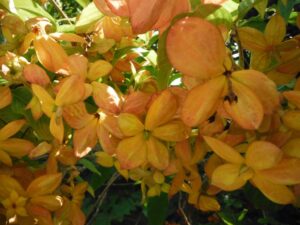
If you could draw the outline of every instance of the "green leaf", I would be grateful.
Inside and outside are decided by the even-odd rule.
[[[13,100],[11,106],[13,112],[17,114],[21,114],[23,115],[27,114],[26,110],[25,108],[30,101],[32,97],[32,95],[29,88],[22,86],[24,87],[20,87],[13,89],[12,90]]]
[[[147,213],[149,225],[164,225],[168,210],[168,196],[166,193],[162,193],[160,194],[162,195],[150,198],[149,197],[147,208]]]
[[[200,4],[200,0],[190,0],[190,2],[192,9],[194,9]]]
[[[76,33],[83,33],[87,32],[89,28],[104,16],[97,8],[94,3],[90,3],[87,7],[84,8],[78,20],[75,25],[75,29]]]
[[[75,0],[77,3],[83,7],[85,7],[91,2],[88,0]]]
[[[18,15],[21,19],[25,21],[31,18],[33,18],[39,16],[48,18],[53,25],[55,25],[55,19],[42,8],[37,2],[30,0],[1,0],[0,3],[2,6],[12,13]]]
[[[101,176],[101,174],[95,165],[90,160],[86,159],[81,159],[78,163],[82,165],[89,170],[94,173],[100,176]]]
[[[244,18],[244,17],[250,9],[252,9],[254,5],[262,1],[263,0],[244,0],[239,4],[238,11],[239,17],[240,19]]]
[[[157,60],[158,71],[157,76],[157,83],[160,90],[161,90],[165,89],[168,85],[170,76],[172,71],[172,66],[169,61],[166,50],[166,43],[167,35],[169,30],[166,30],[162,35],[160,38],[158,43]]]
[[[288,22],[289,17],[291,13],[296,2],[295,0],[290,0],[286,2],[288,3],[286,4],[285,5],[282,1],[278,1],[278,6],[281,16],[286,20],[284,21]]]

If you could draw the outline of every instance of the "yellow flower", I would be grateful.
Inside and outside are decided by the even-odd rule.
[[[27,199],[21,196],[14,190],[12,191],[11,192],[9,198],[6,199],[1,202],[2,204],[6,209],[7,210],[6,213],[7,218],[11,218],[15,216],[15,215],[24,216],[24,217],[28,215],[26,210],[25,207],[25,206]]]

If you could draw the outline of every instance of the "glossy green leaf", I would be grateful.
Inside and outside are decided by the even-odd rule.
[[[162,195],[150,198],[149,198],[147,207],[147,211],[148,221],[149,225],[163,225],[165,224],[165,220],[167,216],[168,208],[168,196],[166,193],[162,193],[160,194]]]

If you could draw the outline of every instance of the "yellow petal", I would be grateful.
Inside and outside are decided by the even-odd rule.
[[[68,74],[69,69],[68,60],[68,56],[62,47],[55,41],[52,38],[47,35],[42,35],[44,36],[40,36],[34,40],[34,48],[36,51],[37,56],[42,65],[47,69],[52,72],[57,73]]]
[[[274,16],[273,15],[267,24],[264,32],[265,36],[265,38],[268,44],[274,46],[279,44],[280,43],[281,43],[285,36],[286,32],[286,25],[284,19],[280,14],[278,11]]]
[[[284,153],[285,154],[292,157],[299,158],[300,160],[300,148],[299,150],[300,142],[300,138],[296,138],[289,140],[282,148],[282,149]]]
[[[252,70],[242,70],[240,71],[234,72],[232,75],[233,79],[234,79],[251,89],[259,99],[262,104],[264,108],[264,113],[267,114],[271,114],[278,109],[279,105],[279,94],[277,91],[275,83],[269,79],[266,75],[258,71]]]
[[[211,179],[213,173],[215,169],[219,166],[223,164],[223,160],[216,154],[212,154],[209,158],[205,164],[205,165],[204,169],[207,176],[207,177]]]
[[[257,30],[253,28],[249,27],[241,27],[243,28],[239,28],[238,31],[239,38],[244,49],[245,48],[251,51],[265,51],[267,47],[267,42],[264,36],[264,34]]]
[[[120,107],[121,101],[119,96],[115,90],[111,87],[105,84],[100,83],[96,82],[92,82],[93,90],[93,97],[98,107],[111,113],[116,114],[120,112]]]
[[[118,117],[116,116],[101,114],[100,116],[100,120],[101,126],[103,126],[113,135],[118,138],[122,139],[124,136],[124,135],[119,126],[118,121]]]
[[[180,120],[175,120],[163,125],[153,129],[154,130],[150,133],[154,136],[159,139],[166,141],[177,142],[182,141],[188,138],[190,133],[190,129]]]
[[[281,149],[280,149],[275,145],[269,142],[263,141],[254,141],[249,147],[246,153],[245,159],[248,166],[256,170],[261,170],[270,168],[274,166],[282,159],[283,153]]]
[[[162,170],[166,169],[169,164],[169,152],[167,148],[164,144],[154,137],[150,136],[148,140],[146,141],[147,145],[147,158],[150,164],[157,169]]]
[[[151,105],[147,113],[147,115],[145,121],[145,129],[148,130],[153,130],[154,128],[166,123],[172,119],[176,112],[178,107],[177,102],[175,97],[169,90],[165,90],[157,97]]]
[[[237,164],[241,164],[244,162],[244,158],[234,149],[226,144],[222,142],[217,139],[208,136],[204,136],[203,138],[212,150],[219,156],[223,159],[229,162]]]
[[[54,113],[53,113],[50,120],[50,131],[53,136],[61,143],[63,142],[64,136],[64,127],[63,120],[61,116],[58,116]]]
[[[132,169],[137,167],[145,163],[146,162],[146,158],[147,148],[146,143],[144,139],[143,134],[138,134],[136,136],[124,139],[120,142],[116,150],[116,156],[118,160],[120,163],[122,169]]]
[[[221,98],[221,95],[225,86],[226,81],[225,76],[221,76],[208,81],[201,85],[199,85],[192,89],[188,94],[183,106],[182,111],[182,119],[184,123],[191,127],[199,125],[213,115],[216,110],[219,103],[219,99]],[[206,93],[210,93],[209,95]]]
[[[28,154],[34,147],[34,146],[30,141],[16,138],[11,138],[4,141],[0,142],[0,149],[4,150],[5,151],[10,155],[15,157],[20,158]]]
[[[11,177],[7,175],[1,175],[0,173],[0,197],[1,201],[3,199],[9,198],[7,197],[10,196],[11,191],[13,190],[17,192],[17,193],[21,195],[25,195],[25,191],[21,185],[20,185],[18,181]]]
[[[9,153],[7,153],[4,151],[0,150],[0,161],[6,165],[8,166],[12,166],[12,160],[8,154]]]
[[[232,117],[234,121],[238,123],[238,125],[245,129],[251,130],[258,129],[263,119],[264,112],[263,107],[257,96],[247,87],[244,85],[239,83],[232,79],[233,92],[237,96],[237,100],[232,102],[228,100],[224,100],[224,107],[227,113]]]
[[[41,105],[39,99],[35,96],[33,96],[31,100],[26,107],[26,109],[30,109],[33,117],[35,119],[33,120],[38,120],[43,114],[42,106]]]
[[[208,196],[201,195],[199,198],[198,204],[198,208],[204,212],[211,211],[215,212],[220,210],[222,208],[216,199],[216,198]]]
[[[298,131],[299,129],[300,131],[300,111],[296,110],[292,111],[287,111],[282,117],[283,122],[286,127],[287,125],[287,127]]]
[[[45,89],[38,85],[34,84],[32,84],[32,90],[34,94],[39,100],[42,107],[43,112],[50,118],[53,113],[54,106],[54,101],[53,99]]]
[[[269,199],[274,202],[280,204],[289,204],[294,202],[295,201],[295,197],[292,191],[287,187],[283,185],[273,183],[260,176],[256,174],[251,180],[256,187]]]
[[[177,158],[181,161],[183,165],[188,166],[191,164],[192,157],[192,153],[189,141],[187,140],[183,140],[185,141],[178,142],[176,143],[175,148],[175,153]]]
[[[104,167],[108,167],[109,168],[114,166],[114,161],[112,156],[105,152],[99,152],[95,153],[95,154],[97,158],[96,157],[96,162],[100,165]]]
[[[300,108],[300,91],[285,91],[284,93],[283,91],[283,95],[290,103],[294,104],[297,108]]]
[[[85,87],[83,79],[79,76],[75,75],[72,75],[64,80],[58,92],[55,100],[55,104],[58,106],[69,105],[77,103],[82,100],[84,99],[85,93]]]
[[[260,71],[264,71],[268,69],[270,66],[272,62],[272,55],[270,52],[264,51],[256,51],[251,53],[250,68],[256,70]]]
[[[27,34],[26,35],[24,38],[23,42],[20,47],[19,50],[19,54],[22,55],[26,53],[29,48],[30,48],[31,44],[36,37],[36,36],[37,35],[32,32],[31,32]]]
[[[88,71],[87,78],[92,81],[94,81],[100,78],[101,77],[108,75],[112,70],[113,69],[112,65],[108,62],[104,60],[97,60],[97,61],[91,64]]]
[[[5,86],[1,86],[0,89],[0,93],[1,97],[0,102],[0,109],[1,109],[9,105],[10,103],[11,105],[12,99],[12,95],[9,87]]]
[[[202,79],[207,79],[222,74],[225,70],[223,66],[226,54],[225,49],[224,41],[218,28],[204,19],[197,17],[185,17],[177,21],[171,28],[167,37],[167,45],[166,45],[168,57],[172,65],[178,70],[187,76],[198,77]]]
[[[292,158],[286,158],[288,159],[283,159],[282,161],[272,168],[260,171],[260,174],[266,179],[267,179],[272,182],[277,184],[290,185],[299,184],[300,182],[300,159]]]
[[[36,196],[30,199],[30,203],[40,206],[51,211],[55,211],[61,208],[63,204],[63,199],[59,196],[51,195],[48,195],[44,196]]]
[[[134,136],[141,132],[143,132],[144,128],[144,126],[140,120],[139,118],[132,114],[126,113],[121,113],[118,117],[118,124],[121,130],[125,136]]]
[[[49,34],[49,36],[57,40],[67,41],[71,42],[86,43],[85,39],[82,37],[78,35],[71,33],[62,33],[57,32]]]
[[[49,194],[56,190],[56,188],[60,185],[62,178],[62,174],[60,173],[56,173],[58,174],[51,174],[43,175],[37,178],[30,183],[26,191],[29,197],[33,197],[45,195]]]
[[[244,186],[248,179],[244,179],[241,175],[241,165],[239,164],[223,164],[215,169],[212,175],[212,184],[226,191],[231,191],[236,190]]]
[[[23,127],[26,122],[25,120],[15,120],[5,125],[2,129],[1,127],[0,134],[0,141],[6,140],[7,139],[17,133]]]

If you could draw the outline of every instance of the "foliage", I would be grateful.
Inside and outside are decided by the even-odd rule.
[[[0,47],[0,224],[38,225],[92,225],[145,224],[154,225],[199,224],[232,224],[237,225],[260,224],[299,224],[300,186],[300,85],[299,74],[300,70],[299,1],[235,0],[117,0],[78,0],[74,1],[62,0],[2,0],[0,4],[0,18],[1,24]]]

